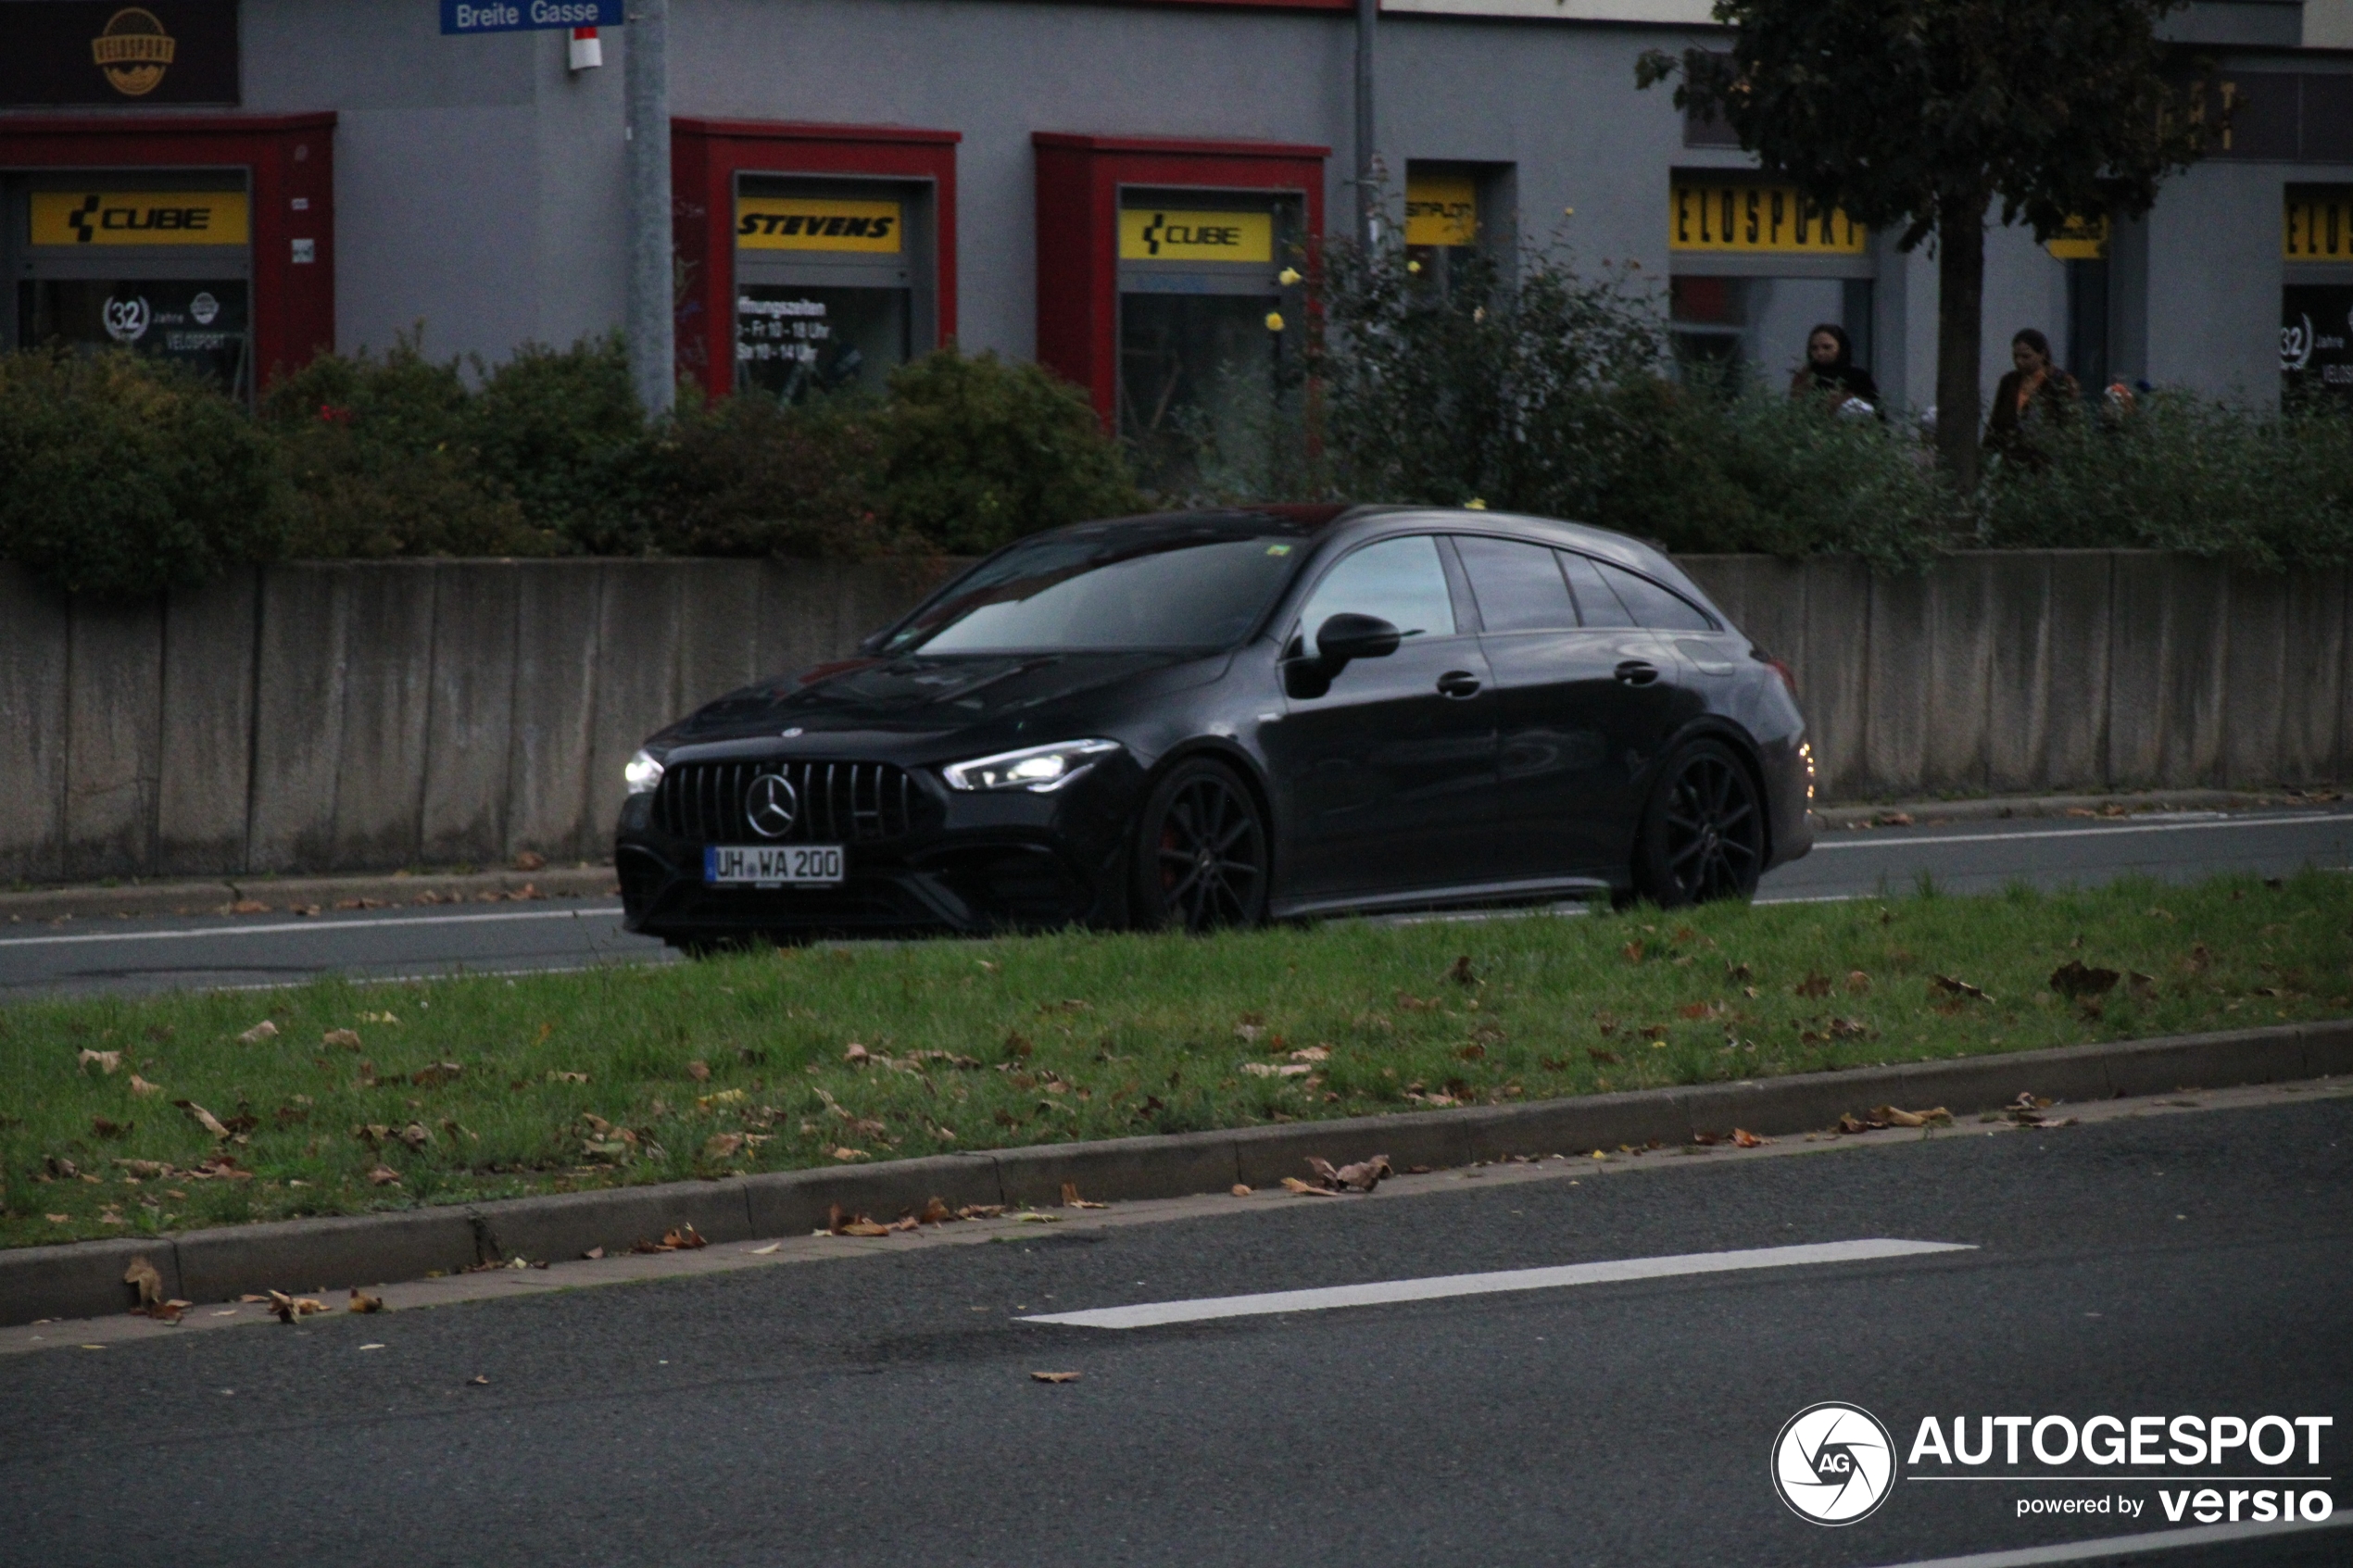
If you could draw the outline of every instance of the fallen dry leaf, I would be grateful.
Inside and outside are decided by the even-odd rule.
[[[1290,1077],[1302,1076],[1312,1072],[1311,1064],[1301,1062],[1285,1062],[1281,1063],[1252,1061],[1241,1063],[1241,1072],[1252,1075],[1263,1077]]]
[[[1794,994],[1802,997],[1816,997],[1826,996],[1832,986],[1828,976],[1818,972],[1809,972],[1806,977],[1793,987]]]
[[[1251,1186],[1245,1184],[1236,1183],[1230,1189],[1232,1197],[1247,1197],[1252,1195],[1253,1190]]]
[[[525,850],[515,855],[512,863],[513,869],[520,872],[532,872],[545,868],[547,864],[545,858],[536,852]]]
[[[553,1083],[570,1083],[585,1085],[590,1081],[586,1073],[565,1071],[550,1071],[547,1075],[547,1081]]]
[[[1846,990],[1853,995],[1867,995],[1871,987],[1871,980],[1868,973],[1858,969],[1848,972],[1845,978],[1844,985]]]
[[[661,1246],[663,1250],[700,1249],[709,1245],[691,1223],[686,1223],[666,1232]]]
[[[1890,1105],[1883,1105],[1873,1109],[1869,1114],[1871,1120],[1884,1125],[1901,1127],[1920,1127],[1934,1123],[1949,1123],[1952,1120],[1949,1110],[1941,1106],[1919,1111],[1907,1110]]]
[[[265,1019],[235,1036],[240,1042],[250,1044],[256,1044],[274,1036],[280,1032],[272,1021]]]
[[[2048,979],[2051,989],[2077,1000],[2101,996],[2114,988],[2121,978],[2119,972],[2111,969],[2088,967],[2079,959],[2070,960],[2053,972]]]
[[[1049,1384],[1065,1384],[1078,1381],[1082,1375],[1076,1371],[1055,1372],[1034,1371],[1029,1374],[1033,1380]]]
[[[711,1160],[723,1160],[733,1157],[742,1149],[746,1141],[743,1133],[724,1132],[713,1135],[706,1140],[702,1152],[704,1159]]]
[[[689,1078],[697,1082],[707,1082],[711,1076],[711,1071],[705,1060],[694,1060],[687,1062],[686,1073]]]
[[[134,1095],[145,1097],[156,1095],[161,1092],[161,1085],[146,1081],[135,1073],[130,1077],[129,1085]]]
[[[866,1159],[870,1157],[865,1150],[842,1145],[830,1150],[830,1157],[839,1161],[849,1161]]]
[[[1061,1188],[1061,1204],[1064,1207],[1086,1209],[1106,1209],[1106,1204],[1082,1198],[1076,1182],[1064,1181]]]
[[[1281,1185],[1289,1191],[1301,1196],[1331,1197],[1339,1195],[1329,1189],[1311,1184],[1295,1177],[1284,1176]]]
[[[137,1303],[132,1310],[135,1312],[147,1312],[165,1299],[160,1273],[145,1255],[137,1255],[132,1259],[123,1274],[123,1283],[136,1286]]]
[[[423,1150],[431,1142],[430,1135],[422,1123],[412,1123],[400,1130],[396,1135],[398,1140],[413,1149]]]
[[[78,1069],[94,1063],[98,1065],[103,1075],[110,1075],[119,1070],[120,1063],[120,1050],[102,1051],[85,1048],[80,1051],[77,1060]]]
[[[1468,988],[1483,984],[1475,973],[1468,955],[1462,955],[1457,958],[1448,971],[1446,978],[1455,984]]]
[[[486,1375],[478,1374],[468,1380],[468,1386],[489,1386],[490,1381]]]
[[[118,1123],[106,1117],[94,1115],[92,1120],[93,1131],[96,1136],[108,1139],[120,1139],[128,1135],[135,1129],[136,1122]]]
[[[855,1065],[864,1064],[872,1060],[872,1055],[862,1044],[853,1041],[846,1047],[843,1060],[846,1063]]]
[[[1971,984],[1955,977],[1939,973],[1932,975],[1931,983],[1933,987],[1953,995],[1989,1002],[1993,1000],[1988,993]]]
[[[371,1184],[381,1186],[399,1184],[402,1179],[398,1172],[380,1162],[366,1173],[366,1178]]]
[[[1880,813],[1875,820],[1878,825],[1902,827],[1914,825],[1914,817],[1908,812],[1892,810]]]
[[[1302,1062],[1320,1062],[1329,1060],[1330,1049],[1327,1046],[1319,1045],[1293,1050],[1290,1054],[1290,1060]]]
[[[436,1087],[461,1077],[464,1070],[461,1064],[454,1061],[443,1061],[431,1064],[411,1074],[409,1082],[415,1086]]]
[[[1308,1157],[1307,1162],[1319,1178],[1331,1189],[1370,1193],[1383,1178],[1395,1174],[1387,1155],[1377,1154],[1365,1160],[1335,1168],[1319,1157]]]
[[[64,1213],[47,1213],[44,1216],[50,1223],[64,1224],[69,1223],[71,1216]]]
[[[938,1196],[932,1196],[916,1217],[921,1224],[937,1224],[953,1222],[957,1217]]]
[[[216,1139],[226,1140],[233,1135],[230,1129],[208,1110],[193,1101],[184,1099],[174,1102],[175,1106],[184,1111]]]
[[[1730,1140],[1738,1147],[1747,1148],[1762,1147],[1773,1143],[1773,1139],[1755,1134],[1742,1128],[1734,1127]]]
[[[1586,1054],[1593,1062],[1611,1065],[1622,1065],[1622,1059],[1614,1051],[1588,1047]]]
[[[321,1045],[356,1051],[362,1047],[361,1036],[353,1029],[342,1028],[324,1032],[321,1037]]]
[[[183,1313],[195,1303],[183,1298],[175,1298],[155,1304],[146,1314],[156,1321],[170,1324],[179,1323]]]
[[[291,1324],[300,1317],[326,1312],[327,1309],[322,1301],[311,1297],[296,1297],[272,1289],[266,1293],[272,1312],[283,1323]]]
[[[364,1314],[380,1312],[384,1310],[384,1302],[383,1297],[367,1295],[354,1286],[350,1290],[347,1309],[348,1312]]]
[[[764,1256],[774,1254],[781,1248],[781,1242],[771,1242],[762,1246],[749,1249],[750,1255]]]
[[[582,1254],[583,1258],[589,1261],[601,1260],[605,1255],[605,1249],[599,1246],[588,1249]]]

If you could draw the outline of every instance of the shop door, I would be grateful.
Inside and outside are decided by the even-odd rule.
[[[76,183],[71,177],[21,176],[7,182],[7,264],[13,276],[7,340],[19,349],[56,345],[90,352],[120,347],[173,361],[240,398],[253,394],[250,279],[250,204],[244,180],[169,172],[132,173]]]
[[[795,403],[838,392],[881,393],[893,369],[936,339],[934,293],[928,267],[929,185],[917,183],[799,180],[746,174],[738,179],[736,232],[736,387]]]
[[[1220,487],[1221,477],[1249,484],[1254,470],[1271,463],[1292,388],[1298,293],[1295,270],[1284,281],[1300,228],[1292,198],[1216,193],[1123,191],[1120,217],[1118,426],[1147,484],[1166,494]]]

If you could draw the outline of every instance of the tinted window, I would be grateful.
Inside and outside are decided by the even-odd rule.
[[[1594,561],[1579,555],[1562,552],[1558,558],[1574,589],[1577,604],[1584,626],[1604,628],[1629,627],[1639,624],[1601,574]]]
[[[1139,532],[1043,538],[979,567],[892,637],[883,651],[895,655],[921,648],[927,653],[1139,649],[1225,646],[1243,637],[1297,565],[1295,538],[1154,534]]]
[[[1639,625],[1654,629],[1707,631],[1714,629],[1706,616],[1682,597],[1640,576],[1602,561],[1595,563]]]
[[[1384,541],[1360,549],[1345,558],[1315,589],[1301,617],[1306,654],[1316,654],[1315,632],[1329,616],[1345,612],[1370,615],[1391,622],[1406,638],[1450,636],[1455,630],[1450,592],[1433,536],[1416,535]]]
[[[1579,622],[1554,551],[1544,546],[1484,537],[1464,536],[1455,542],[1469,578],[1484,626],[1490,633],[1573,628]]]

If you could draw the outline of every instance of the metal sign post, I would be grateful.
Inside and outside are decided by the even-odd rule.
[[[635,0],[627,20],[625,82],[628,124],[627,185],[630,234],[626,334],[633,383],[642,408],[652,417],[670,412],[675,399],[675,365],[670,122],[667,107],[666,32],[668,0]]]

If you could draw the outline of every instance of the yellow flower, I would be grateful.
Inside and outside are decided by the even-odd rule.
[[[1287,267],[1278,273],[1277,281],[1286,287],[1295,285],[1302,281],[1302,274],[1293,268]]]
[[[1407,270],[1410,274],[1418,274],[1422,270],[1421,264],[1416,260],[1408,259]]]
[[[1475,497],[1465,503],[1465,509],[1482,510],[1487,509],[1486,504],[1482,499]]]
[[[1285,329],[1285,320],[1279,312],[1269,311],[1265,319],[1265,329],[1277,333]]]

